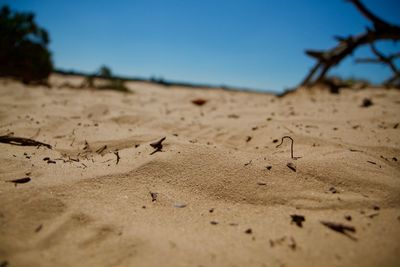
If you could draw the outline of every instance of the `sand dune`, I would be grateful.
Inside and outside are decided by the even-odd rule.
[[[0,261],[11,266],[398,266],[400,259],[400,91],[382,89],[344,90],[337,96],[322,90],[299,90],[282,98],[266,94],[160,86],[139,82],[131,82],[126,85],[135,93],[58,88],[66,82],[79,85],[83,78],[52,75],[51,80],[52,88],[26,86],[10,80],[0,80],[0,135],[12,134],[50,144],[53,149],[0,144]],[[322,220],[355,228],[355,232],[341,233],[323,225]],[[294,138],[294,155],[300,159],[292,159],[289,139],[276,149],[284,135]],[[154,150],[149,144],[165,136],[162,151],[151,154]],[[27,176],[32,179],[27,184],[13,184],[10,180]],[[301,227],[292,222],[292,214],[306,217]],[[203,106],[194,105],[191,101],[199,98],[207,101]],[[373,106],[361,107],[364,98],[372,99]]]

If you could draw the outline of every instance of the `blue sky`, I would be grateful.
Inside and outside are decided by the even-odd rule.
[[[144,77],[156,76],[171,80],[201,83],[222,84],[250,88],[280,91],[287,87],[295,86],[302,80],[314,62],[303,53],[306,48],[325,49],[335,45],[334,35],[344,36],[361,32],[369,23],[356,10],[352,5],[342,0],[117,0],[16,0],[10,1],[0,0],[0,4],[8,4],[13,10],[34,12],[38,23],[49,31],[54,62],[57,67],[92,72],[104,63],[117,74]],[[351,60],[347,60],[331,73],[347,76],[365,77],[377,83],[391,74],[386,67],[378,65],[356,65]],[[400,24],[400,0],[362,0],[366,5],[379,15],[391,22]],[[400,45],[387,42],[377,46],[387,52],[400,50]],[[358,51],[355,56],[369,56],[369,48]]]

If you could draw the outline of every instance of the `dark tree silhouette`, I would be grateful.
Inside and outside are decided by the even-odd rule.
[[[99,69],[98,74],[100,77],[105,78],[112,78],[112,72],[110,68],[105,65],[102,65]]]
[[[51,55],[47,47],[49,41],[49,37],[47,31],[37,25],[34,20],[34,14],[28,13],[12,12],[6,5],[0,9],[0,76],[4,76],[13,77],[21,80],[26,83],[45,83],[53,68],[51,59]]]
[[[372,50],[376,57],[375,59],[367,59],[358,60],[358,62],[377,62],[388,65],[394,74],[384,83],[388,86],[397,86],[400,81],[400,73],[393,60],[400,55],[396,54],[392,55],[385,55],[378,51],[374,45],[375,41],[386,40],[391,40],[396,41],[400,40],[400,27],[385,21],[374,14],[362,4],[361,0],[348,0],[348,2],[352,3],[365,18],[369,20],[372,24],[371,28],[367,27],[365,32],[357,35],[345,37],[334,37],[338,41],[338,45],[326,51],[307,50],[306,54],[311,57],[318,60],[303,81],[301,85],[306,86],[311,86],[324,81],[329,70],[340,63],[345,58],[353,53],[358,47],[365,45],[370,45]]]

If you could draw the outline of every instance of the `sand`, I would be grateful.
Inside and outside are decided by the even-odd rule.
[[[52,88],[29,86],[6,79],[0,80],[0,135],[12,134],[50,144],[53,148],[0,144],[0,262],[9,266],[335,266],[398,266],[400,259],[400,91],[383,89],[343,90],[338,96],[319,89],[308,90],[302,89],[281,98],[268,94],[163,86],[142,82],[128,82],[128,87],[135,92],[130,94],[111,91],[59,88],[64,82],[79,85],[83,78],[53,75],[51,79]],[[355,230],[342,233],[325,226],[320,221],[341,224]],[[294,156],[302,158],[292,159],[289,139],[276,149],[284,135],[294,138]],[[165,137],[161,151],[151,154],[155,149],[148,144]],[[292,221],[291,215],[305,216],[301,227]],[[28,183],[14,184],[8,180],[31,177]],[[361,107],[364,98],[372,99],[373,106]],[[200,107],[191,102],[201,98],[208,101]],[[288,167],[291,162],[296,171]]]

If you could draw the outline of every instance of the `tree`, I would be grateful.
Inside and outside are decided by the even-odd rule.
[[[46,30],[38,26],[34,20],[35,16],[31,13],[12,12],[7,5],[0,9],[0,76],[7,76],[19,79],[26,83],[45,83],[53,68],[51,59],[51,55],[47,47],[49,43],[49,36]]]
[[[385,55],[378,51],[374,44],[376,41],[385,40],[391,40],[396,41],[400,40],[400,26],[392,24],[380,18],[364,6],[360,0],[347,0],[355,6],[362,15],[372,23],[372,27],[367,27],[365,32],[354,36],[342,37],[335,37],[339,44],[331,49],[325,51],[307,50],[305,54],[317,60],[314,66],[304,80],[301,85],[306,86],[311,86],[316,84],[325,80],[329,70],[337,65],[345,58],[353,53],[358,47],[365,45],[369,45],[376,58],[372,59],[360,59],[356,61],[358,62],[379,63],[387,65],[392,70],[393,75],[383,83],[388,86],[397,86],[400,82],[400,72],[394,63],[394,59],[400,56],[400,52],[392,55]]]
[[[103,78],[108,78],[108,79],[112,78],[112,72],[110,68],[104,65],[103,65],[99,68],[98,75]]]

